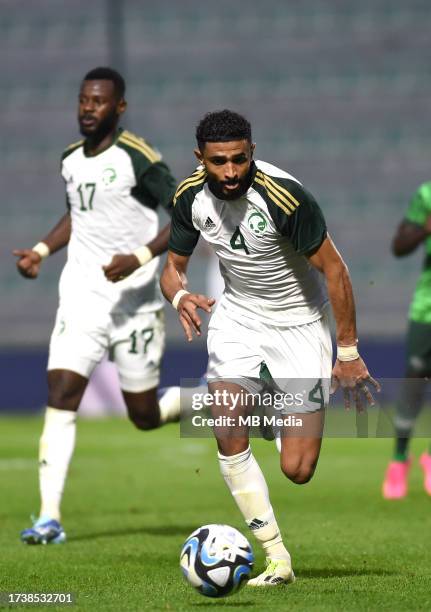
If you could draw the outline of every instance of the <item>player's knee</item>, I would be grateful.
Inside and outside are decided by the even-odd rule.
[[[49,388],[48,399],[48,405],[55,408],[59,409],[59,410],[76,411],[78,408],[81,397],[81,394],[74,389],[69,387],[55,387],[50,389]]]
[[[50,370],[48,373],[48,406],[62,410],[73,411],[77,411],[84,392],[87,385],[88,379],[76,373],[66,370]]]
[[[315,463],[305,459],[293,460],[289,459],[281,461],[281,469],[287,478],[296,484],[305,484],[310,481],[313,476],[315,469]]]

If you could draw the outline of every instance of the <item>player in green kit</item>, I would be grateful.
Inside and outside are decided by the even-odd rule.
[[[420,244],[424,243],[426,253],[423,268],[414,293],[409,313],[409,325],[407,335],[407,355],[406,378],[410,379],[405,382],[398,402],[395,420],[396,439],[393,459],[387,469],[383,486],[383,496],[387,499],[399,499],[406,496],[408,485],[407,480],[411,462],[407,453],[415,422],[422,408],[427,379],[431,374],[431,181],[420,186],[411,200],[406,216],[398,228],[392,243],[392,249],[395,256],[402,257],[415,251]],[[420,456],[420,464],[424,473],[424,489],[431,496],[431,449]]]

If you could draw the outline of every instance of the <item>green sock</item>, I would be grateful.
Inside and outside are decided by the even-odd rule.
[[[405,462],[408,457],[408,448],[410,440],[410,431],[404,430],[397,430],[397,438],[396,436],[394,451],[393,456],[393,460],[396,461]]]
[[[393,458],[394,461],[401,462],[406,462],[407,460],[407,454],[402,452],[395,452]]]

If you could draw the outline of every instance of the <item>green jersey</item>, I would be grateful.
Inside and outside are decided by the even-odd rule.
[[[431,235],[425,241],[425,248],[426,254],[422,271],[417,283],[409,313],[409,318],[414,321],[421,323],[431,324]],[[424,226],[428,217],[431,216],[431,181],[421,185],[414,195],[410,203],[405,219],[420,226]]]

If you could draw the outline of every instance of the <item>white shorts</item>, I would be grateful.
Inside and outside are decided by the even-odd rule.
[[[208,333],[208,380],[225,380],[239,384],[251,393],[261,393],[264,388],[268,386],[268,369],[270,376],[269,383],[273,390],[288,394],[300,393],[303,401],[284,412],[313,412],[328,405],[332,364],[332,345],[328,317],[325,313],[318,321],[297,326],[287,327],[278,327],[245,317],[240,321],[232,318],[229,314],[228,307],[220,303],[210,321]]]
[[[126,311],[105,314],[102,307],[98,310],[94,308],[85,311],[84,306],[76,301],[75,308],[66,308],[60,304],[50,342],[49,351],[48,370],[61,369],[71,370],[89,379],[95,367],[108,352],[109,359],[117,365],[121,387],[124,391],[139,393],[158,386],[160,378],[160,366],[165,344],[164,313],[162,309],[154,312],[140,313]]]

